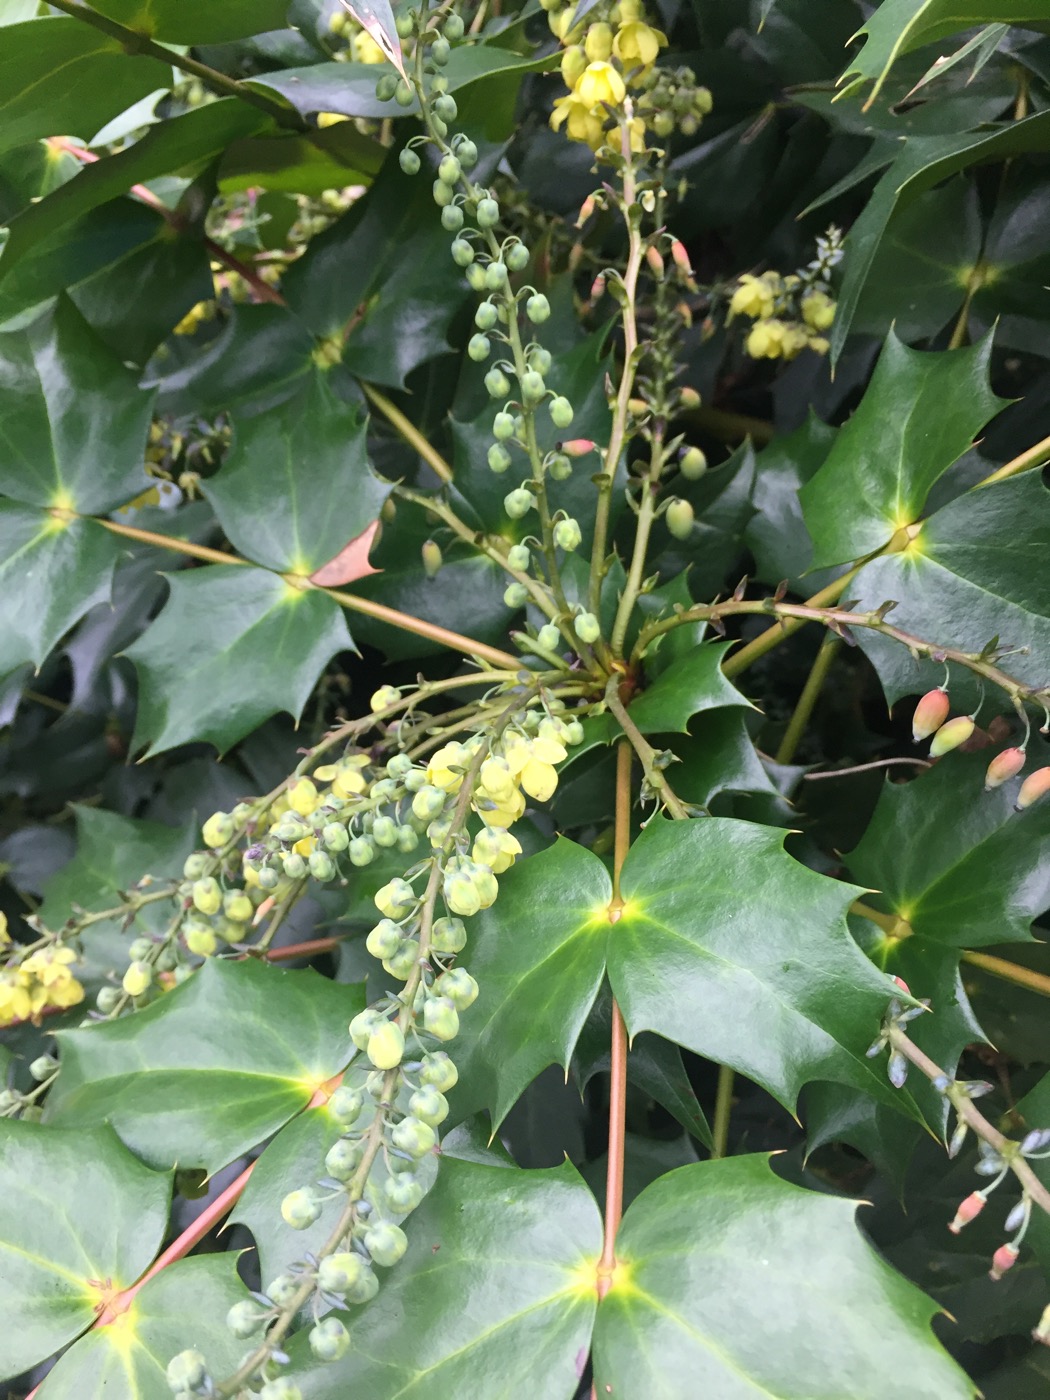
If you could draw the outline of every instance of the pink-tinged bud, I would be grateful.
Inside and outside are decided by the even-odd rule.
[[[895,984],[906,994],[910,996],[911,995],[909,986],[901,977],[894,975],[892,979]]]
[[[964,744],[974,732],[975,724],[973,718],[966,716],[959,716],[942,725],[933,736],[929,752],[932,758],[940,757]]]
[[[600,273],[593,281],[591,289],[591,301],[597,301],[602,297],[606,288],[606,277],[604,273]]]
[[[986,772],[984,787],[986,791],[997,788],[1022,770],[1026,757],[1024,750],[1015,746],[1002,751],[991,761]]]
[[[679,395],[681,406],[684,410],[689,411],[697,409],[701,406],[701,396],[695,389],[689,386],[684,386],[679,391]]]
[[[1030,774],[1022,784],[1015,803],[1016,810],[1022,810],[1028,807],[1050,790],[1050,767],[1043,767]]]
[[[654,245],[649,245],[646,250],[646,260],[651,271],[658,277],[663,277],[665,269],[664,260],[659,250]]]
[[[927,692],[918,702],[913,717],[913,741],[917,743],[933,734],[944,724],[949,712],[949,699],[945,690],[939,688]]]
[[[595,443],[591,440],[584,438],[578,438],[562,442],[561,451],[571,458],[579,458],[595,450]]]
[[[958,1208],[954,1218],[950,1223],[948,1227],[953,1234],[959,1234],[962,1228],[973,1220],[979,1214],[986,1204],[986,1198],[981,1192],[975,1191],[962,1201]]]
[[[1015,1264],[1019,1254],[1019,1247],[1010,1241],[998,1247],[993,1256],[992,1265],[988,1275],[995,1281],[1000,1280],[1007,1271]]]
[[[577,220],[575,225],[577,229],[582,228],[595,211],[596,205],[595,196],[592,194],[587,197],[581,206]]]
[[[688,276],[692,276],[693,271],[689,257],[683,244],[677,239],[672,239],[670,250],[673,262],[679,270]]]

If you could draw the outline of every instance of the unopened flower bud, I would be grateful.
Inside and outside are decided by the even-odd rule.
[[[706,472],[708,466],[706,456],[699,447],[691,446],[684,451],[679,461],[679,470],[684,478],[691,481],[699,480]]]
[[[913,715],[913,741],[917,743],[935,733],[946,721],[949,710],[949,701],[947,693],[943,688],[937,688],[926,693],[919,701]]]
[[[1043,767],[1030,774],[1022,784],[1015,803],[1016,810],[1022,810],[1030,806],[1050,789],[1050,767]]]
[[[692,532],[694,524],[694,513],[692,505],[686,499],[676,498],[669,503],[666,515],[666,523],[669,531],[673,537],[681,541],[688,540]]]
[[[930,755],[936,759],[957,748],[968,740],[974,732],[975,724],[973,718],[966,716],[958,716],[940,727],[934,735],[930,747]]]
[[[1015,1264],[1019,1254],[1019,1247],[1012,1242],[1007,1242],[999,1247],[993,1255],[992,1266],[989,1272],[989,1277],[995,1281],[1000,1280],[1007,1271]]]
[[[573,625],[577,636],[585,643],[592,644],[598,640],[601,634],[599,622],[591,612],[582,612],[574,618]]]
[[[582,438],[578,438],[562,442],[561,447],[562,453],[571,458],[580,458],[595,450],[595,444],[593,440]]]
[[[1039,1321],[1031,1334],[1033,1340],[1044,1345],[1050,1345],[1050,1305],[1047,1305],[1042,1314]]]
[[[433,578],[441,569],[443,562],[443,555],[440,547],[434,540],[426,540],[421,548],[421,556],[424,570],[428,578]]]
[[[580,544],[582,540],[582,532],[577,520],[570,518],[564,518],[556,523],[553,530],[553,539],[556,546],[568,552],[574,551]]]
[[[687,277],[692,277],[693,271],[688,254],[683,244],[677,239],[672,239],[670,250],[673,262],[678,270]]]
[[[574,412],[572,405],[565,396],[556,396],[549,401],[548,409],[552,422],[556,428],[564,430],[570,426],[573,420]]]
[[[964,1226],[972,1221],[979,1214],[986,1204],[986,1197],[979,1191],[975,1191],[965,1198],[959,1206],[953,1219],[949,1224],[948,1228],[954,1234],[959,1234]]]
[[[646,260],[651,271],[658,277],[663,277],[665,268],[664,260],[658,248],[654,245],[649,245],[646,250]]]
[[[986,791],[997,788],[1021,771],[1026,759],[1025,751],[1017,746],[1002,751],[991,761],[986,772],[984,787]]]
[[[692,411],[701,407],[701,396],[695,389],[689,386],[684,386],[679,391],[679,396],[682,409],[686,411]]]

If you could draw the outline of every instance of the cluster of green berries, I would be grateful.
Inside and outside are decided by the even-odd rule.
[[[932,758],[939,758],[966,743],[976,731],[976,713],[949,719],[950,703],[946,685],[923,694],[913,714],[913,740],[917,743],[931,737],[930,754]],[[1021,745],[1004,748],[989,763],[985,778],[985,791],[994,790],[1022,772],[1026,761],[1027,740]],[[1021,784],[1015,802],[1016,811],[1024,810],[1050,790],[1050,767],[1042,767],[1028,775]]]
[[[697,84],[694,71],[686,66],[673,69],[653,67],[640,78],[641,92],[636,103],[636,110],[657,137],[665,139],[671,136],[676,129],[687,137],[695,134],[703,120],[712,110],[712,97],[708,88]]]

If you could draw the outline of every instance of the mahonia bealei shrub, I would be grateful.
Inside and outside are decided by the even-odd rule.
[[[843,257],[842,231],[833,226],[817,239],[817,255],[805,267],[785,276],[771,270],[758,275],[747,273],[740,277],[729,301],[728,320],[744,316],[753,322],[744,342],[746,353],[754,359],[793,359],[806,348],[825,355],[830,347],[826,335],[834,321],[835,303],[831,295],[831,273]]]

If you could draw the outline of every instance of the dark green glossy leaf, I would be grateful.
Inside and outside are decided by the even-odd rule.
[[[1002,659],[1003,670],[1034,687],[1047,684],[1046,658],[1050,653],[1050,577],[1044,565],[1050,543],[1050,495],[1034,471],[961,496],[933,515],[906,551],[871,561],[850,588],[861,607],[874,608],[891,598],[899,604],[887,620],[893,625],[927,639],[978,653],[996,636],[1013,652]],[[874,662],[890,704],[902,695],[924,691],[944,679],[944,667],[928,661],[916,663],[903,646],[860,629],[858,641]],[[957,706],[972,710],[980,694],[971,674],[952,667],[952,690]],[[997,695],[989,693],[989,704],[997,703]]]
[[[342,363],[351,373],[380,384],[401,388],[410,371],[426,360],[449,349],[448,329],[456,311],[469,294],[464,277],[449,255],[450,235],[442,229],[426,176],[406,177],[396,160],[388,159],[371,189],[351,210],[312,242],[305,255],[290,268],[282,287],[289,306],[317,337],[337,337],[342,345]]]
[[[505,874],[498,903],[476,919],[466,962],[482,989],[464,1022],[458,1055],[470,1101],[488,1106],[497,1125],[526,1085],[549,1063],[567,1064],[606,970],[631,1035],[646,1029],[747,1074],[790,1107],[805,1081],[816,1078],[851,1084],[889,1100],[893,1094],[863,1056],[893,988],[864,958],[846,932],[843,912],[858,892],[855,887],[828,880],[793,861],[783,850],[784,832],[723,818],[674,823],[654,819],[631,849],[620,882],[626,906],[615,925],[607,920],[612,884],[600,860],[565,839]],[[531,937],[519,937],[526,922]]]
[[[676,795],[704,808],[719,794],[725,792],[749,792],[776,795],[777,789],[763,765],[748,730],[746,714],[736,707],[707,712],[691,726],[692,734],[687,738],[675,740],[671,747],[679,761],[669,771],[669,779]]]
[[[363,990],[334,984],[311,971],[283,972],[254,960],[235,962],[210,960],[187,982],[138,1014],[105,1024],[61,1033],[62,1073],[48,1100],[47,1119],[62,1126],[86,1126],[109,1121],[133,1152],[152,1164],[214,1171],[270,1135],[305,1107],[315,1090],[340,1071],[354,1052],[345,1025],[363,1006]]]
[[[905,54],[976,25],[994,22],[1009,24],[1047,20],[1047,10],[1041,0],[884,0],[858,33],[865,41],[840,81],[848,84],[842,90],[842,97],[854,93],[870,81],[874,84],[868,100],[876,98],[895,61]]]
[[[353,646],[341,610],[327,595],[315,590],[300,590],[277,575],[261,569],[218,565],[169,577],[170,598],[156,621],[128,651],[139,672],[141,688],[134,743],[156,753],[192,740],[209,740],[222,752],[274,713],[286,712],[298,719],[322,669],[335,653]]]
[[[29,330],[0,337],[0,490],[16,500],[42,507],[59,506],[86,514],[102,513],[128,500],[139,487],[154,395],[137,387],[136,378],[96,336],[70,301],[62,299],[51,314],[33,323]]]
[[[351,117],[402,117],[408,111],[419,110],[414,104],[405,110],[392,100],[380,101],[375,96],[376,81],[383,69],[370,64],[332,62],[256,75],[251,80],[257,85],[278,93],[303,115],[321,112],[332,112]],[[456,92],[474,82],[494,74],[518,71],[525,72],[551,67],[554,61],[551,57],[536,59],[523,57],[506,48],[467,44],[455,46],[441,75],[447,79],[449,92]]]
[[[220,43],[283,27],[289,0],[224,0],[218,5],[212,0],[97,0],[93,8],[135,31],[171,44],[199,45]]]
[[[853,878],[881,892],[883,907],[909,922],[913,937],[957,949],[1028,940],[1032,919],[1050,906],[1050,803],[1038,803],[1020,814],[1013,811],[1020,777],[991,792],[983,792],[984,773],[994,748],[971,754],[954,754],[910,782],[887,782],[862,842],[845,858]],[[1029,765],[1038,767],[1038,756]]]
[[[233,417],[234,441],[220,472],[208,480],[203,489],[228,537],[241,554],[268,568],[310,576],[376,519],[389,489],[372,474],[367,457],[365,417],[359,408],[334,398],[322,373],[315,370],[301,391],[278,406],[258,415]]]
[[[30,20],[5,26],[0,64],[0,150],[8,150],[40,138],[63,134],[90,140],[101,127],[130,104],[171,83],[171,66],[156,60],[127,53],[116,39],[105,36],[74,18],[56,17]]]
[[[409,1220],[409,1253],[389,1274],[373,1302],[341,1317],[351,1334],[351,1346],[339,1363],[312,1363],[305,1347],[294,1347],[296,1380],[306,1400],[343,1400],[352,1393],[374,1400],[420,1400],[427,1397],[531,1395],[548,1400],[572,1400],[586,1354],[596,1305],[594,1267],[601,1245],[601,1224],[595,1200],[570,1163],[540,1172],[445,1159],[435,1188]]]
[[[237,1274],[235,1257],[230,1252],[180,1260],[162,1271],[137,1293],[131,1308],[112,1325],[90,1331],[60,1358],[39,1389],[39,1400],[83,1400],[87,1396],[121,1395],[121,1400],[168,1400],[172,1392],[163,1375],[171,1358],[189,1346],[205,1355],[213,1374],[221,1376],[233,1372],[244,1355],[245,1342],[234,1337],[226,1325],[226,1314],[235,1303],[249,1297]]]
[[[108,1126],[68,1133],[8,1119],[0,1121],[5,1187],[0,1196],[0,1303],[10,1321],[0,1342],[0,1377],[13,1378],[69,1342],[92,1323],[104,1290],[130,1287],[152,1260],[166,1229],[171,1188],[169,1177],[146,1168],[127,1151]],[[92,1209],[81,1209],[86,1173],[90,1173]]]
[[[935,353],[910,350],[891,329],[861,404],[838,434],[823,465],[799,492],[806,523],[814,542],[815,564],[820,567],[853,561],[885,545],[899,528],[916,522],[932,485],[971,445],[974,436],[1005,402],[992,393],[988,381],[991,337],[972,347]]]
[[[775,1177],[766,1159],[752,1156],[683,1167],[656,1180],[629,1208],[616,1240],[620,1275],[599,1308],[594,1337],[596,1390],[624,1396],[677,1397],[684,1376],[695,1393],[736,1400],[759,1395],[785,1400],[848,1396],[853,1400],[942,1400],[970,1398],[976,1390],[934,1337],[928,1325],[938,1306],[883,1262],[854,1225],[856,1203],[802,1190]]]
[[[95,605],[109,600],[114,567],[121,549],[117,540],[86,520],[60,521],[45,511],[0,499],[0,675],[6,675],[27,661],[38,668],[66,632]]]
[[[79,175],[11,221],[8,240],[0,260],[0,285],[27,253],[56,238],[61,239],[67,226],[98,206],[126,192],[134,184],[166,175],[176,168],[184,174],[196,174],[219,155],[233,140],[257,133],[270,123],[266,116],[236,99],[228,97],[154,125],[134,144],[85,168]]]
[[[699,714],[726,707],[750,707],[750,703],[722,673],[721,663],[732,642],[705,642],[671,663],[654,682],[628,705],[629,716],[643,734],[660,733],[690,733],[690,719]],[[623,733],[614,716],[608,713],[585,722],[586,748],[598,742],[611,743]]]
[[[309,137],[286,131],[237,141],[224,154],[218,172],[218,183],[222,194],[251,189],[263,189],[320,196],[326,191],[364,182],[379,171],[387,151],[382,145],[358,131],[352,121],[312,132]]]
[[[848,237],[844,276],[831,335],[832,356],[837,361],[851,328],[855,312],[878,249],[894,211],[959,170],[978,163],[1046,149],[1050,127],[1050,113],[1040,113],[995,130],[955,135],[912,137],[879,182],[864,209],[853,224]]]
[[[837,430],[822,422],[811,410],[804,425],[786,437],[778,437],[756,457],[752,502],[757,512],[746,525],[745,540],[755,558],[757,577],[774,586],[784,579],[795,585],[811,567],[813,550],[799,500],[800,488],[813,477],[826,459]],[[817,591],[825,579],[810,574],[802,585],[807,595]]]

